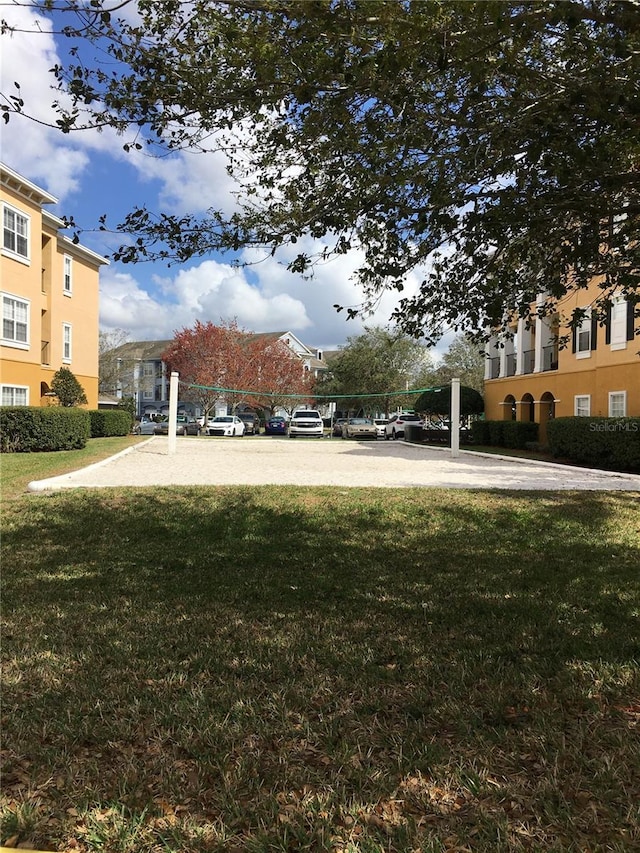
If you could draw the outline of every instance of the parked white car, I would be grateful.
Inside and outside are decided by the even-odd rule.
[[[215,417],[207,422],[205,431],[208,436],[243,436],[245,431],[245,426],[242,420],[234,415],[225,415]]]
[[[400,413],[393,415],[385,426],[385,440],[396,439],[404,436],[404,432],[405,424],[422,424],[422,419],[419,414],[411,413]]]
[[[320,413],[316,410],[300,410],[294,412],[289,423],[289,437],[292,438],[299,436],[311,436],[323,438],[324,433],[324,426]]]
[[[388,419],[384,418],[375,418],[374,423],[376,427],[376,433],[378,438],[385,438],[385,429],[387,422],[388,424]]]

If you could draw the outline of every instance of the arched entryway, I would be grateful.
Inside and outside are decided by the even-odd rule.
[[[516,404],[515,397],[510,394],[505,397],[503,404],[503,419],[507,421],[516,420]]]
[[[551,392],[546,392],[541,396],[539,406],[540,410],[539,415],[539,439],[540,443],[547,444],[547,423],[555,417],[555,395]]]
[[[521,399],[520,412],[520,420],[527,422],[535,422],[535,402],[533,396],[529,393],[525,393]]]

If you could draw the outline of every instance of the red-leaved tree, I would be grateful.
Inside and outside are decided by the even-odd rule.
[[[260,347],[260,353],[256,360],[258,368],[255,374],[256,388],[259,392],[259,403],[272,414],[278,408],[282,408],[291,413],[296,406],[309,403],[313,398],[315,379],[313,375],[282,340],[273,341],[256,339],[256,352]]]
[[[313,399],[314,377],[304,366],[301,360],[281,341],[254,335],[238,327],[236,321],[217,324],[196,321],[195,326],[178,331],[162,356],[169,369],[180,373],[181,397],[191,399],[199,404],[206,418],[214,408],[217,401],[224,400],[229,410],[234,411],[241,405],[267,409],[272,413],[278,406],[290,412],[295,406]]]
[[[215,325],[210,321],[203,323],[197,320],[193,327],[178,331],[162,356],[171,371],[179,372],[181,387],[190,386],[188,391],[182,391],[181,396],[190,397],[199,403],[206,418],[214,408],[217,400],[224,399],[233,410],[243,397],[235,392],[245,389],[250,380],[249,367],[242,341],[247,333],[239,328],[235,321]]]

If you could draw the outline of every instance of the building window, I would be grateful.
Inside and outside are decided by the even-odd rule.
[[[145,377],[155,377],[155,367],[154,363],[150,362],[144,362],[142,368],[142,375]]]
[[[71,324],[63,323],[63,362],[70,363],[72,359],[72,328]]]
[[[609,417],[626,417],[626,391],[622,391],[618,392],[609,392],[608,399],[609,399],[608,410]]]
[[[3,344],[28,350],[29,342],[29,301],[20,298],[2,294],[2,317],[3,321],[2,336]]]
[[[582,316],[578,325],[573,329],[572,340],[572,352],[580,359],[590,357],[592,351],[596,349],[597,345],[597,334],[598,328],[597,317],[593,316],[590,308],[584,308],[574,311]]]
[[[590,311],[584,318],[576,330],[576,351],[579,357],[585,357],[590,354],[591,346],[591,329],[592,327]]]
[[[610,342],[612,350],[626,349],[627,329],[627,303],[624,298],[618,297],[613,300],[611,307],[610,334],[611,339]]]
[[[28,406],[28,387],[24,386],[19,386],[1,385],[1,400],[3,406]]]
[[[65,295],[72,295],[72,258],[65,254],[63,264],[64,264],[63,273],[63,291]]]
[[[3,249],[8,252],[22,259],[29,260],[29,217],[10,207],[5,204],[3,212]]]
[[[574,415],[577,417],[590,417],[590,395],[574,396]]]

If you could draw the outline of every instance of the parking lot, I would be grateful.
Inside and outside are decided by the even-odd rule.
[[[458,458],[452,458],[449,449],[431,448],[398,441],[345,441],[338,439],[286,438],[261,436],[253,438],[210,438],[178,437],[175,453],[169,454],[169,438],[157,435],[105,461],[67,475],[30,483],[30,491],[42,491],[69,488],[85,488],[187,485],[271,485],[404,488],[419,487],[548,490],[630,490],[640,492],[640,475],[620,474],[568,466],[480,454],[462,450]]]

